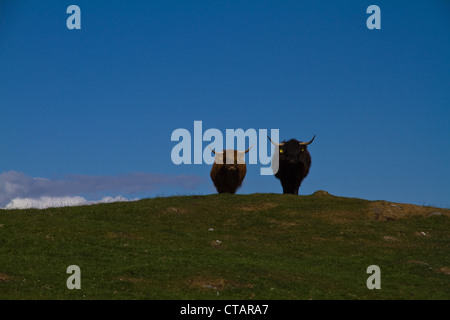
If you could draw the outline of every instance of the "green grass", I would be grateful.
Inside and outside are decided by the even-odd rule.
[[[184,196],[149,199],[132,202],[37,210],[0,210],[0,299],[450,299],[450,219],[446,209],[434,209],[446,213],[440,216],[417,215],[393,220],[376,220],[370,209],[373,202],[359,199],[335,197],[318,192],[309,196],[297,196],[274,194]],[[81,269],[81,290],[69,290],[66,286],[67,275],[66,270],[69,265],[78,265]],[[371,265],[378,265],[381,269],[381,290],[368,290],[366,268]]]

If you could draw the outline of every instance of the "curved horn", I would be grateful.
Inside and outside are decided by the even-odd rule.
[[[300,145],[306,145],[304,146],[311,144],[315,138],[316,135],[314,135],[314,137],[308,142],[300,142]]]
[[[237,151],[240,153],[245,154],[249,152],[250,150],[254,145],[252,145],[252,146],[247,149],[248,150],[242,151]]]
[[[222,152],[216,152],[209,146],[208,146],[214,154],[223,154],[223,150]]]
[[[269,136],[268,137],[269,141],[277,147],[282,146],[285,144],[283,143],[276,143],[271,140]]]

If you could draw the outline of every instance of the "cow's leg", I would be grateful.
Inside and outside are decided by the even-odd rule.
[[[295,194],[295,186],[292,185],[292,184],[285,182],[286,183],[282,183],[283,190],[283,194]]]

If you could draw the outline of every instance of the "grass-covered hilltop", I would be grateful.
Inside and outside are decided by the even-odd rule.
[[[450,210],[404,204],[332,196],[322,190],[311,195],[301,196],[274,194],[180,196],[98,205],[37,210],[0,210],[0,299],[359,299],[450,299]],[[66,272],[70,265],[80,266],[81,274],[81,289],[69,290],[66,283],[71,274]],[[372,275],[366,272],[370,265],[380,266],[381,289],[369,290],[365,282]]]

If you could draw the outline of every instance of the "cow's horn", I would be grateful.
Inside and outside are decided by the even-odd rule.
[[[316,135],[314,135],[314,137],[308,142],[300,142],[300,146],[301,145],[305,146],[311,144],[315,138]]]
[[[243,151],[239,151],[239,153],[245,154],[249,152],[250,150],[254,145],[252,145],[252,146],[247,149],[248,150]]]
[[[282,146],[285,144],[283,143],[276,143],[271,140],[269,136],[268,137],[269,141],[277,147]]]
[[[208,146],[214,154],[223,154],[223,150],[222,152],[216,152],[209,146]]]

